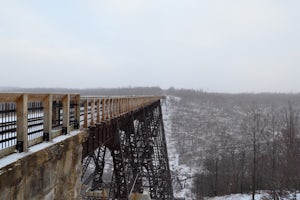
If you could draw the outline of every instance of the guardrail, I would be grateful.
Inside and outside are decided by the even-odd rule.
[[[26,152],[30,146],[46,141],[52,141],[52,139],[60,135],[69,133],[74,129],[87,128],[95,124],[107,121],[150,104],[163,98],[162,96],[143,96],[121,97],[82,97],[78,94],[40,94],[6,93],[0,93],[0,158],[15,152]]]

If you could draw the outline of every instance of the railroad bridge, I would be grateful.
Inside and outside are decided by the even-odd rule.
[[[173,199],[173,195],[162,115],[161,102],[162,96],[99,97],[92,96],[88,97],[77,94],[46,94],[0,93],[0,199],[146,199],[147,195],[153,199]]]

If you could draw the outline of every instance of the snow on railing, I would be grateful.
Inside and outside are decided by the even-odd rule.
[[[63,134],[67,134],[74,129],[87,128],[98,123],[102,123],[153,103],[164,97],[160,96],[142,96],[120,97],[82,97],[78,94],[42,94],[8,93],[0,93],[0,158],[15,152],[27,152],[29,147],[44,141],[52,141],[53,138]]]

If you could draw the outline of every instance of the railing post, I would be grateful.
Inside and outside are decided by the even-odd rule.
[[[109,116],[109,99],[105,99],[105,120],[108,120]]]
[[[134,110],[135,104],[135,98],[133,98],[131,102],[131,110]]]
[[[101,111],[102,117],[101,116],[101,121],[105,121],[105,99],[102,99],[101,102],[102,107]]]
[[[120,114],[120,107],[119,105],[120,101],[119,103],[119,98],[117,98],[116,101],[116,116],[119,116]]]
[[[110,119],[114,117],[114,99],[111,98],[110,103]]]
[[[113,105],[112,106],[112,117],[113,119],[116,115],[116,100],[114,97],[112,100]]]
[[[131,109],[131,100],[132,99],[128,98],[128,113]]]
[[[117,115],[117,100],[115,97],[113,100],[113,117],[116,117]]]
[[[70,94],[67,94],[63,99],[62,101],[63,105],[63,119],[62,134],[66,134],[65,135],[69,133],[70,132],[69,128],[70,114]]]
[[[109,97],[106,101],[106,120],[110,119],[110,100]]]
[[[88,128],[88,102],[89,104],[88,100],[85,100],[84,103],[84,128]]]
[[[134,109],[137,109],[139,106],[139,102],[140,100],[141,99],[137,98],[135,100],[135,105]]]
[[[119,103],[120,109],[120,114],[124,113],[123,112],[123,98],[120,98],[120,105]]]
[[[46,141],[52,141],[52,133],[51,135],[52,129],[52,114],[53,96],[54,95],[50,94],[43,100],[44,110],[44,116],[43,127],[44,125],[43,140]]]
[[[131,110],[134,110],[135,108],[135,106],[136,98],[133,98],[132,101]]]
[[[91,102],[91,120],[90,125],[94,125],[95,123],[95,119],[94,121],[95,117],[95,99],[92,99]]]
[[[101,114],[100,110],[101,100],[100,99],[97,99],[97,123],[100,123],[101,119],[100,120]]]
[[[16,148],[18,152],[27,152],[28,150],[28,94],[23,94],[17,101],[17,141]]]
[[[76,107],[75,112],[75,120],[74,129],[79,129],[80,127],[80,101],[81,103],[80,99],[80,95],[76,95],[75,100]]]
[[[111,119],[112,117],[112,100],[110,97],[109,102],[109,106],[108,104],[109,112],[109,118],[107,119]]]
[[[108,120],[109,118],[109,99],[106,99],[105,102],[105,120]]]
[[[117,114],[118,116],[121,115],[121,100],[119,97],[117,100]]]
[[[126,112],[129,112],[130,108],[129,102],[130,104],[130,100],[131,99],[127,98],[126,108]]]
[[[109,98],[105,99],[104,104],[105,108],[104,112],[105,110],[105,118],[103,119],[108,120],[109,116],[109,99],[107,99]]]
[[[110,119],[114,117],[114,99],[111,98],[110,103]]]
[[[125,104],[124,98],[121,98],[121,112],[123,115],[124,111],[124,102]]]

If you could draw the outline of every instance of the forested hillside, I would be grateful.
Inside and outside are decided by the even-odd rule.
[[[235,193],[251,193],[257,190],[270,190],[270,196],[279,196],[288,191],[293,192],[300,189],[300,135],[299,130],[300,96],[293,94],[216,94],[190,90],[174,90],[167,90],[169,96],[166,108],[173,109],[170,118],[170,136],[178,156],[178,164],[189,166],[193,173],[180,178],[174,177],[176,185],[185,183],[188,179],[192,179],[193,185],[189,185],[196,196],[217,196]]]

